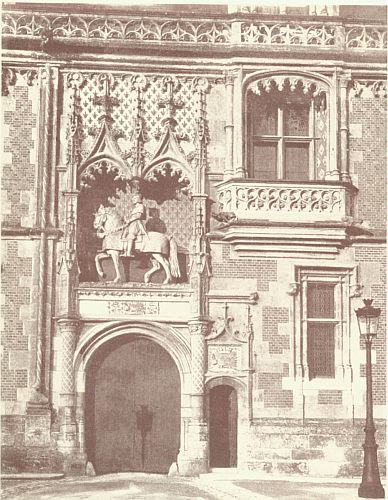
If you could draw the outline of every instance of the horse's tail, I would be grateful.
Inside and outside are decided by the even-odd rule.
[[[170,268],[171,274],[174,278],[178,278],[181,277],[181,274],[179,266],[178,257],[178,247],[176,241],[171,235],[170,240],[169,261]]]

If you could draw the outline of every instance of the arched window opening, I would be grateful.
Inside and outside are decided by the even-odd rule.
[[[264,181],[284,180],[291,181],[303,181],[323,179],[327,168],[327,138],[328,134],[326,100],[326,94],[319,85],[311,81],[306,81],[299,79],[284,78],[280,79],[276,78],[253,82],[248,88],[246,104],[247,154],[248,177]]]

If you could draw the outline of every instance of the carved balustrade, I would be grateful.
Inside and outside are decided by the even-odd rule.
[[[150,17],[135,15],[117,15],[99,16],[83,13],[76,14],[54,13],[32,13],[21,10],[8,9],[3,11],[2,34],[6,37],[41,38],[47,32],[54,39],[70,40],[85,39],[92,40],[143,42],[148,44],[164,42],[169,43],[224,45],[235,44],[246,46],[277,45],[308,46],[347,49],[377,49],[384,50],[387,46],[387,30],[384,24],[343,23],[331,20],[313,20],[305,16],[292,21],[276,16],[261,15],[259,20],[240,14],[237,19],[182,18]]]
[[[284,181],[267,182],[252,180],[236,181],[232,179],[218,184],[217,189],[218,208],[220,212],[233,212],[238,219],[257,219],[275,221],[293,221],[302,222],[327,221],[340,222],[342,219],[353,215],[353,202],[357,189],[349,184],[329,182],[301,182],[295,183]]]

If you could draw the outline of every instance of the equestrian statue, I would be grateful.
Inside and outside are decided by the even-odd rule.
[[[132,199],[133,206],[129,219],[123,218],[114,207],[106,207],[101,204],[94,218],[94,227],[97,231],[97,236],[102,239],[102,249],[95,257],[96,268],[99,276],[105,278],[101,265],[101,259],[112,258],[116,276],[112,282],[116,283],[124,281],[119,268],[120,258],[124,256],[133,257],[135,252],[146,254],[150,256],[152,267],[144,276],[144,282],[149,283],[152,275],[162,267],[166,275],[164,283],[171,283],[173,279],[181,276],[177,255],[177,245],[173,237],[154,231],[146,231],[143,221],[145,220],[145,208],[140,194],[135,194]]]

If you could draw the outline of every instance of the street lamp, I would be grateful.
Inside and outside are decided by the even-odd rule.
[[[371,351],[372,339],[376,336],[381,309],[372,306],[373,299],[364,299],[364,307],[355,310],[359,327],[360,335],[365,337],[366,353],[366,422],[364,430],[365,432],[364,455],[364,459],[362,481],[358,491],[358,496],[364,498],[384,498],[385,494],[384,489],[381,483],[378,466],[377,453],[378,446],[375,440],[375,428],[373,418],[372,372]]]

